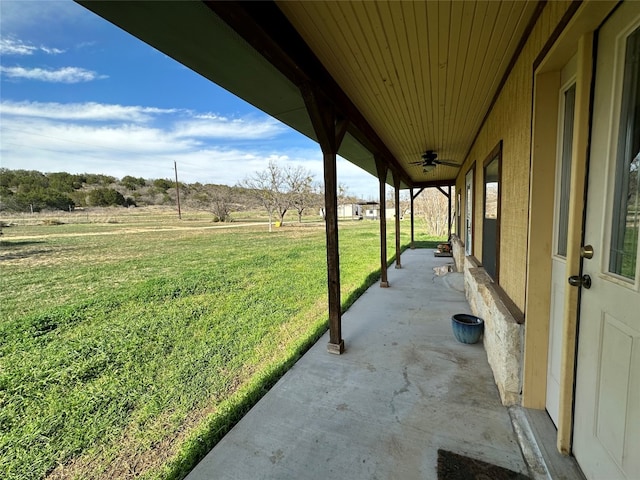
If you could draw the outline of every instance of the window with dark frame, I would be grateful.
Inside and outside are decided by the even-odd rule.
[[[491,153],[484,162],[483,175],[483,183],[484,187],[483,196],[483,227],[482,264],[489,276],[497,283],[499,282],[500,215],[500,191],[502,147],[502,140]]]

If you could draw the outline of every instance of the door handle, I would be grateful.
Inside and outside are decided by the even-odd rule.
[[[571,286],[579,287],[583,287],[587,289],[591,288],[591,277],[587,274],[586,274],[582,276],[581,277],[577,275],[568,277],[568,281]]]
[[[586,245],[582,247],[581,248],[581,252],[580,254],[582,258],[588,259],[592,259],[594,254],[594,250],[592,246],[590,245]]]

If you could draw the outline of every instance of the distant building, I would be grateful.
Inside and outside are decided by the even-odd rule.
[[[349,204],[344,204],[338,205],[338,209],[337,214],[338,218],[347,218],[357,220],[363,219],[363,209],[361,204],[351,203]]]
[[[363,202],[359,204],[363,210],[363,219],[375,220],[379,219],[379,215],[380,207],[379,203],[371,201],[372,202]]]

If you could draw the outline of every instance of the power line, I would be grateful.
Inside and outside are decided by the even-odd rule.
[[[181,218],[180,196],[179,194],[179,185],[178,180],[177,165],[176,161],[174,161],[175,178],[176,190],[177,202],[178,216],[180,220]]]

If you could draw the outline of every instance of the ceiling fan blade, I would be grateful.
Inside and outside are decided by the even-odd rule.
[[[436,160],[436,163],[441,164],[446,166],[455,167],[460,167],[461,165],[456,163],[445,161]]]
[[[410,162],[409,165],[422,165],[426,162],[422,161],[418,161],[414,162]]]

